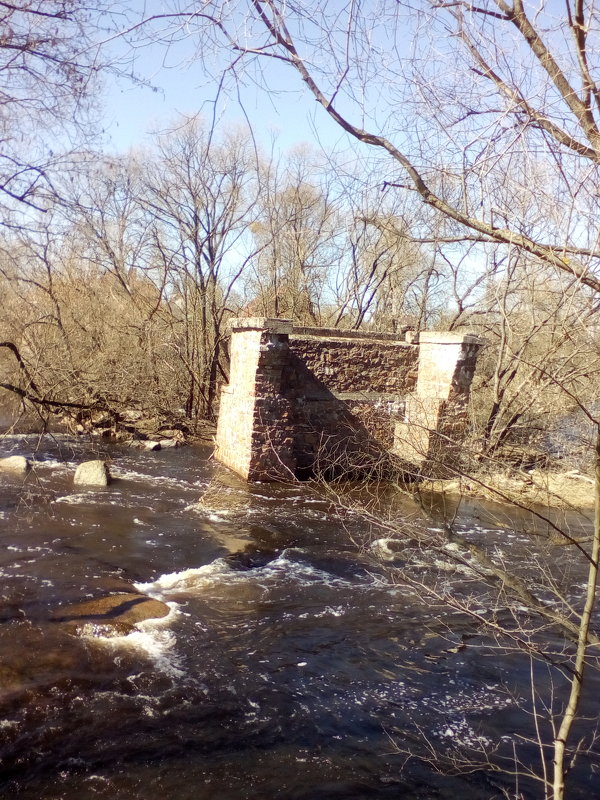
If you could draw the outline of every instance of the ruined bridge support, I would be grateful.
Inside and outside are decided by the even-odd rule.
[[[309,472],[318,459],[322,465],[323,455],[343,467],[345,462],[358,467],[384,450],[413,465],[422,474],[442,476],[456,459],[467,422],[467,408],[470,386],[481,341],[470,334],[421,333],[418,345],[397,335],[294,327],[290,320],[254,318],[232,320],[230,383],[222,389],[215,457],[247,480],[288,480]]]
[[[422,476],[441,478],[452,477],[455,473],[453,468],[458,465],[464,437],[468,424],[468,402],[478,354],[483,341],[474,335],[438,332],[421,332],[419,339],[418,377],[415,390],[406,397],[405,419],[395,425],[393,450],[399,457],[417,466]]]
[[[222,389],[217,429],[217,459],[248,480],[263,480],[292,479],[295,475],[295,461],[293,457],[294,434],[291,416],[291,403],[282,394],[283,370],[289,359],[289,336],[293,326],[289,320],[249,318],[233,320],[230,347],[230,383]]]

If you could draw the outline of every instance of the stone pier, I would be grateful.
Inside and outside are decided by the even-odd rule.
[[[369,333],[297,327],[288,320],[260,318],[234,319],[231,324],[230,382],[222,391],[217,431],[216,458],[249,481],[291,480],[331,466],[342,472],[365,469],[390,452],[423,474],[438,475],[448,470],[457,456],[467,423],[467,407],[470,386],[481,341],[470,334],[421,333],[418,345],[408,337],[385,333]]]
[[[222,389],[217,429],[217,459],[248,480],[287,480],[295,478],[295,461],[292,454],[293,438],[290,402],[283,395],[282,374],[289,357],[289,335],[293,327],[289,320],[250,318],[233,320],[230,348],[230,383]]]
[[[435,332],[421,332],[419,339],[418,377],[415,390],[406,397],[405,420],[395,423],[393,451],[403,459],[418,466],[420,474],[426,477],[446,478],[456,474],[455,469],[459,464],[461,447],[468,424],[468,407],[472,382],[479,350],[483,343],[476,335]]]

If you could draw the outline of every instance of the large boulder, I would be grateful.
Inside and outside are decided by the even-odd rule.
[[[22,456],[12,456],[8,457],[0,458],[0,472],[9,472],[15,474],[24,475],[30,467],[30,463],[26,457]]]
[[[77,467],[74,478],[74,484],[78,485],[99,486],[107,486],[111,479],[110,473],[107,464],[101,460],[90,460],[92,461],[83,462]]]
[[[133,631],[137,623],[150,619],[157,619],[167,616],[171,610],[165,603],[142,594],[132,592],[111,595],[84,601],[58,609],[52,615],[54,621],[62,623],[69,629],[81,635],[95,635],[106,636],[125,635]]]

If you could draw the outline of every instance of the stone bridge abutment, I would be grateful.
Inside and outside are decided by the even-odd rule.
[[[417,343],[408,337],[385,333],[365,333],[293,326],[290,320],[245,317],[231,322],[230,381],[222,390],[217,432],[216,458],[249,481],[288,480],[309,475],[313,470],[351,473],[368,469],[390,451],[413,472],[441,476],[453,468],[468,421],[467,407],[477,356],[482,340],[471,334],[422,332]]]

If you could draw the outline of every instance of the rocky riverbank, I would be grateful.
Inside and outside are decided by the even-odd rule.
[[[550,471],[537,469],[525,472],[502,472],[483,474],[479,476],[465,476],[448,480],[433,480],[420,482],[419,488],[452,496],[462,495],[505,503],[519,502],[528,505],[539,505],[560,509],[586,509],[594,507],[594,482],[592,478],[577,471]]]
[[[52,416],[50,421],[37,415],[22,415],[8,408],[4,410],[0,408],[0,432],[25,433],[48,432],[65,432],[83,437],[87,436],[97,439],[105,439],[130,445],[141,449],[156,450],[182,446],[188,443],[211,444],[217,427],[207,420],[192,421],[181,415],[175,414],[148,414],[136,409],[84,411],[61,416]]]

